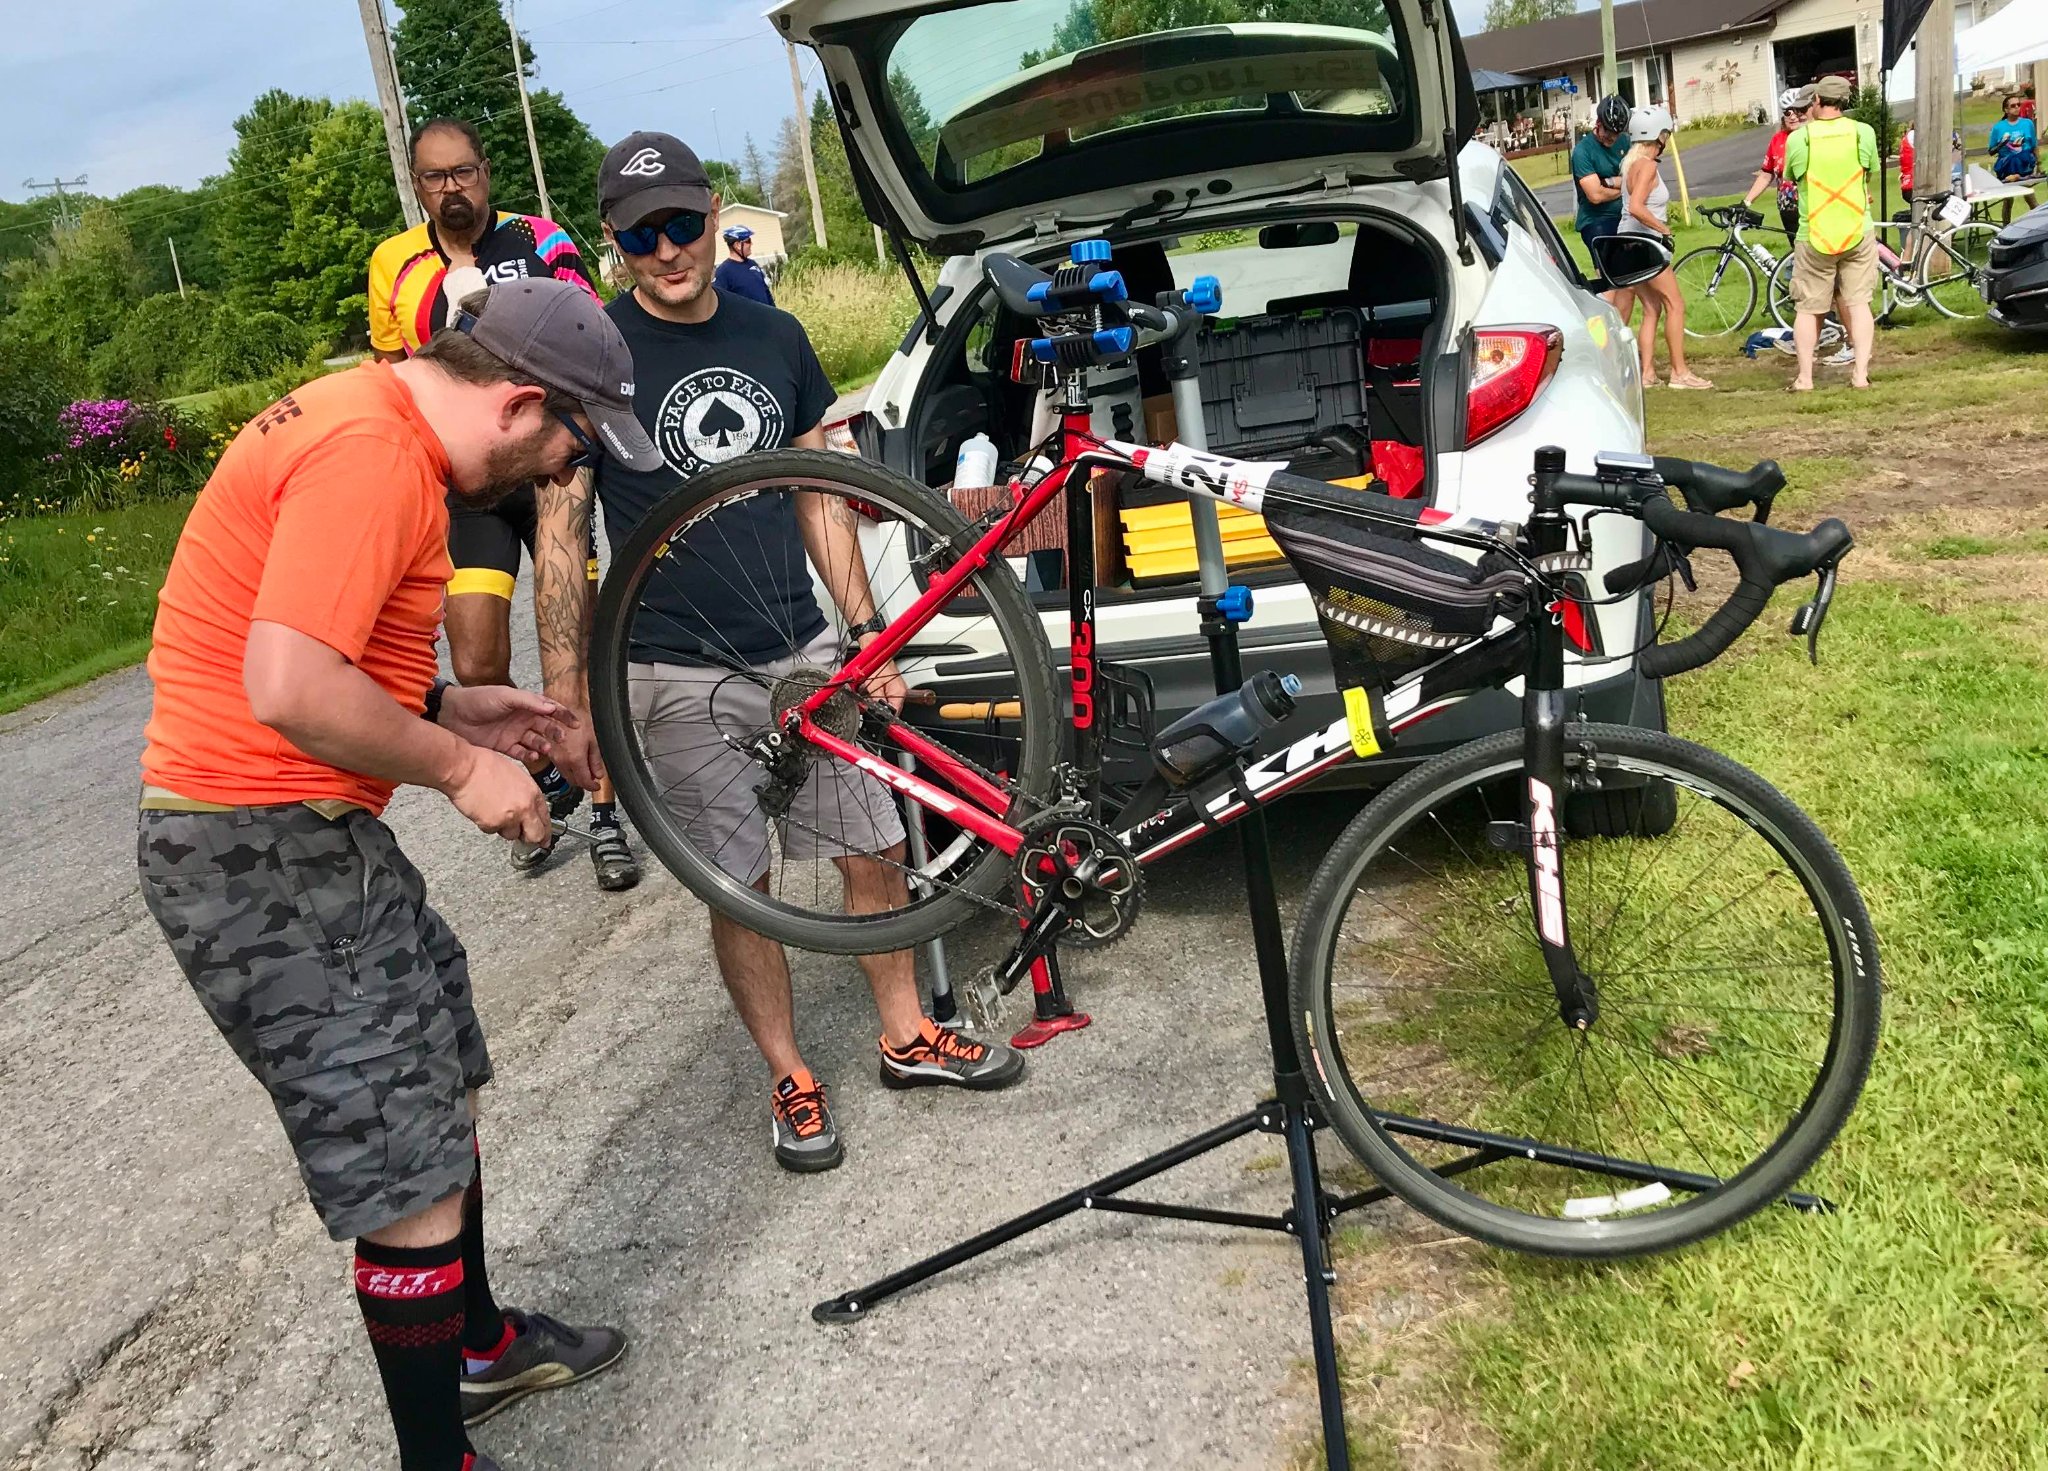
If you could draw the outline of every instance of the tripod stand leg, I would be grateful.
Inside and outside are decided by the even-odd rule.
[[[1341,1388],[1339,1381],[1329,1289],[1336,1279],[1327,1257],[1327,1227],[1330,1215],[1320,1181],[1306,1101],[1284,1103],[1284,1129],[1293,1178],[1294,1216],[1302,1248],[1313,1354],[1321,1412],[1326,1464],[1333,1471],[1349,1471],[1350,1463]]]

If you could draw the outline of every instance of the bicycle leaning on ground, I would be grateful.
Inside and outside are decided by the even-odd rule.
[[[1984,282],[1997,229],[1986,222],[1967,218],[1953,222],[1941,213],[1953,196],[1945,192],[1934,196],[1925,220],[1874,222],[1878,234],[1879,292],[1872,309],[1876,322],[1887,322],[1898,309],[1926,304],[1950,319],[1965,320],[1983,317],[1989,308]],[[1769,312],[1780,327],[1794,326],[1797,313],[1792,294],[1793,260],[1789,255],[1770,276]]]
[[[1060,427],[1002,504],[972,524],[925,485],[853,456],[792,450],[746,455],[690,479],[650,513],[619,551],[596,613],[591,679],[594,716],[609,768],[650,849],[704,901],[753,929],[799,947],[853,954],[917,944],[992,910],[1022,935],[1000,972],[1011,985],[1049,945],[1104,946],[1130,931],[1145,903],[1143,864],[1333,766],[1378,752],[1467,693],[1524,681],[1523,726],[1438,755],[1383,790],[1342,830],[1301,899],[1289,976],[1292,1024],[1323,1112],[1352,1151],[1398,1195],[1450,1227],[1501,1246],[1580,1258],[1669,1249],[1721,1230],[1783,1196],[1829,1144],[1855,1103],[1876,1045],[1880,970],[1868,913],[1842,860],[1810,819],[1766,782],[1713,750],[1657,732],[1573,721],[1566,660],[1634,657],[1652,678],[1700,667],[1728,649],[1783,583],[1815,574],[1819,588],[1793,627],[1817,642],[1851,533],[1834,519],[1800,535],[1765,524],[1781,476],[1611,454],[1590,475],[1565,473],[1562,450],[1538,451],[1526,524],[1492,523],[1185,448],[1105,441],[1091,433],[1087,373],[1151,340],[1187,344],[1200,308],[1219,309],[1213,283],[1138,305],[1112,270],[1078,263],[1052,276],[998,254],[985,271],[1010,313],[1047,324],[1025,347],[1059,397]],[[1126,476],[1260,513],[1313,595],[1347,704],[1346,718],[1255,762],[1237,713],[1253,700],[1283,715],[1292,693],[1269,672],[1159,734],[1151,793],[1110,819],[1091,802],[1090,771],[1062,754],[1100,749],[1092,569],[1077,557],[1065,700],[1040,621],[1002,552],[1067,489],[1070,529],[1088,513],[1080,494],[1095,474]],[[849,635],[835,664],[765,677],[735,656],[729,678],[769,685],[769,723],[720,722],[672,728],[633,720],[634,646],[674,609],[759,597],[711,576],[807,495],[855,530],[878,606],[899,610],[864,649]],[[744,752],[758,803],[788,831],[794,796],[819,764],[841,763],[894,796],[914,841],[874,854],[904,880],[894,906],[853,914],[817,827],[755,887],[729,875],[666,802],[655,764],[695,750]],[[1605,595],[1642,606],[1642,590],[1707,548],[1729,553],[1739,577],[1724,606],[1681,642],[1616,652],[1599,649],[1588,523],[1604,515],[1641,523],[1641,560],[1604,571]],[[865,687],[888,659],[912,687],[900,713]],[[1236,591],[1203,604],[1208,618],[1244,613]],[[844,568],[780,568],[834,585]],[[1747,505],[1750,522],[1712,514]]]

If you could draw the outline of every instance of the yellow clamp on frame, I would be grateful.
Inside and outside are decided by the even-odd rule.
[[[1343,691],[1346,719],[1352,747],[1358,758],[1368,759],[1385,751],[1393,738],[1386,724],[1383,702],[1379,692],[1353,686]]]

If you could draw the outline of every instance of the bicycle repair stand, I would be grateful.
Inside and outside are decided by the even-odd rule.
[[[1237,825],[1241,832],[1249,911],[1273,1065],[1274,1097],[1252,1110],[879,1280],[816,1305],[812,1315],[818,1322],[852,1322],[903,1290],[1078,1211],[1101,1211],[1283,1232],[1300,1240],[1326,1460],[1332,1471],[1349,1471],[1350,1464],[1336,1360],[1329,1289],[1335,1278],[1327,1259],[1328,1230],[1338,1214],[1389,1196],[1382,1186],[1333,1200],[1322,1187],[1312,1136],[1318,1126],[1289,1023],[1287,960],[1263,811],[1254,805]],[[1277,1216],[1123,1199],[1121,1192],[1244,1137],[1260,1132],[1281,1135],[1286,1143],[1293,1194],[1291,1207]],[[1234,692],[1244,684],[1235,623],[1248,619],[1253,609],[1247,588],[1229,588],[1214,502],[1190,497],[1202,593],[1198,603],[1219,694]],[[1193,339],[1201,317],[1192,315],[1166,352],[1183,443],[1200,449],[1205,442]]]

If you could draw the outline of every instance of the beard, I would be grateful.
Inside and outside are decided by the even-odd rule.
[[[661,305],[672,309],[690,307],[701,298],[710,285],[710,277],[699,268],[694,260],[678,261],[676,265],[689,267],[689,273],[681,285],[673,285],[663,280],[664,271],[650,259],[646,267],[633,269],[636,289]]]
[[[442,227],[455,232],[466,232],[474,228],[479,218],[479,211],[467,196],[458,194],[441,201],[439,222]]]
[[[488,510],[518,491],[528,488],[547,473],[544,445],[552,436],[552,426],[543,426],[525,439],[494,446],[486,456],[483,485],[474,489],[451,488],[452,495],[467,510]]]

